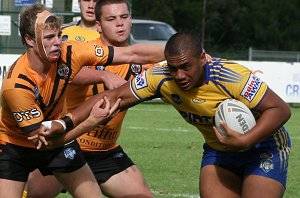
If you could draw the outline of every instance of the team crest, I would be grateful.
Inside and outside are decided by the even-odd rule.
[[[179,104],[183,103],[183,102],[180,97],[176,94],[171,94],[171,99],[172,99],[174,103]]]
[[[59,64],[58,72],[58,76],[59,75],[61,79],[65,79],[68,78],[70,71],[70,70],[66,64]]]
[[[95,55],[99,57],[103,57],[104,55],[104,51],[102,47],[95,44],[94,43],[95,49]]]
[[[76,154],[76,151],[72,148],[68,148],[64,150],[64,156],[68,159],[69,159],[73,160]]]
[[[273,156],[273,154],[269,153],[262,153],[260,156],[261,160],[260,167],[265,173],[268,173],[269,171],[274,169],[274,164],[272,160]]]
[[[136,76],[137,75],[141,73],[142,69],[142,65],[140,64],[131,64],[131,67],[130,65],[132,73]]]
[[[85,42],[86,39],[82,36],[77,36],[76,35],[75,40],[81,42]]]

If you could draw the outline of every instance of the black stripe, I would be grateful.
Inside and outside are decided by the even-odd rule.
[[[37,123],[36,123],[29,126],[24,127],[20,127],[20,129],[23,130],[21,131],[26,133],[31,132],[39,128],[41,124],[41,122]]]
[[[64,93],[67,86],[69,82],[70,77],[72,73],[72,45],[68,45],[70,46],[67,46],[67,65],[69,69],[69,73],[67,77],[66,79],[65,77],[65,80],[64,85],[60,94],[60,95],[56,101],[53,105],[51,110],[50,110],[46,116],[44,116],[44,120],[49,120],[50,116],[54,110],[54,109],[58,103]]]
[[[102,65],[105,66],[110,65],[112,63],[114,55],[114,48],[112,46],[108,46],[109,51],[108,58],[106,64]]]
[[[132,65],[131,63],[129,66],[129,68],[126,75],[124,79],[127,81],[129,80],[132,74],[131,64]]]
[[[26,76],[22,74],[19,74],[18,78],[20,78],[30,83],[32,86],[36,86],[36,84],[30,79]]]
[[[32,88],[29,87],[22,84],[16,83],[15,86],[15,88],[19,88],[29,90],[33,92],[34,93],[33,89],[32,91]]]
[[[45,111],[47,108],[47,106],[45,105],[43,101],[43,98],[38,91],[36,94],[35,91],[31,88],[22,84],[16,83],[15,86],[15,88],[19,88],[28,90],[32,92],[33,92],[34,95],[36,99],[39,103],[41,105],[39,105],[42,110]],[[38,87],[36,86],[34,85],[34,87]]]
[[[20,56],[10,67],[7,75],[7,79],[11,78],[12,73],[16,65],[16,64],[20,58],[21,57],[23,56]]]
[[[55,79],[51,95],[49,103],[50,106],[53,102],[54,104],[55,98],[56,94],[57,96],[57,91],[59,86],[60,80],[60,76],[59,78],[58,71],[59,67],[58,64],[59,66],[61,59],[57,64],[57,70]]]

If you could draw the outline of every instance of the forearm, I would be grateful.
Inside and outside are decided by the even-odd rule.
[[[116,64],[120,64],[125,62],[130,63],[144,64],[151,63],[157,63],[162,61],[165,60],[164,53],[164,45],[137,44],[127,47],[114,47],[115,54],[114,56],[113,63]]]
[[[83,67],[76,75],[72,81],[72,84],[75,85],[89,85],[93,84],[104,83],[105,81],[105,79],[104,78],[107,72],[105,71],[101,71],[95,70],[85,67]]]

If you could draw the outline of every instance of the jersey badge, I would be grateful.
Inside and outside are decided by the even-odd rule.
[[[135,80],[135,85],[137,90],[144,88],[148,86],[147,81],[145,74],[145,72],[144,72],[140,74],[135,77],[134,82]]]
[[[250,102],[252,101],[259,90],[262,84],[262,83],[261,79],[252,74],[251,74],[241,93],[241,97],[242,96]]]
[[[75,40],[81,42],[85,42],[86,39],[82,36],[77,36],[76,35]]]
[[[61,63],[63,64],[59,64],[58,73],[61,79],[67,79],[67,78],[69,75],[70,71],[69,67],[65,64]]]
[[[95,44],[94,43],[95,49],[95,55],[99,57],[103,57],[104,55],[104,51],[102,47]]]
[[[193,97],[192,102],[197,104],[201,104],[205,102],[205,100],[200,98],[194,98]]]
[[[183,103],[183,102],[179,96],[180,95],[175,94],[171,94],[171,98],[174,103],[179,104]]]
[[[141,73],[142,69],[142,65],[140,64],[131,64],[131,67],[130,65],[132,73],[135,75],[137,75]]]
[[[76,154],[76,151],[72,148],[68,148],[64,150],[64,156],[69,159],[73,160]]]

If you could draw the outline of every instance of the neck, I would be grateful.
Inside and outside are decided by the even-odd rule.
[[[97,27],[95,22],[93,22],[81,20],[79,24],[79,27],[88,29],[97,31]]]
[[[27,57],[29,64],[29,65],[40,77],[44,79],[46,76],[48,72],[51,65],[51,63],[49,62],[47,62],[40,57],[39,54],[35,53],[34,49],[33,48],[29,48],[28,50],[27,48]]]

